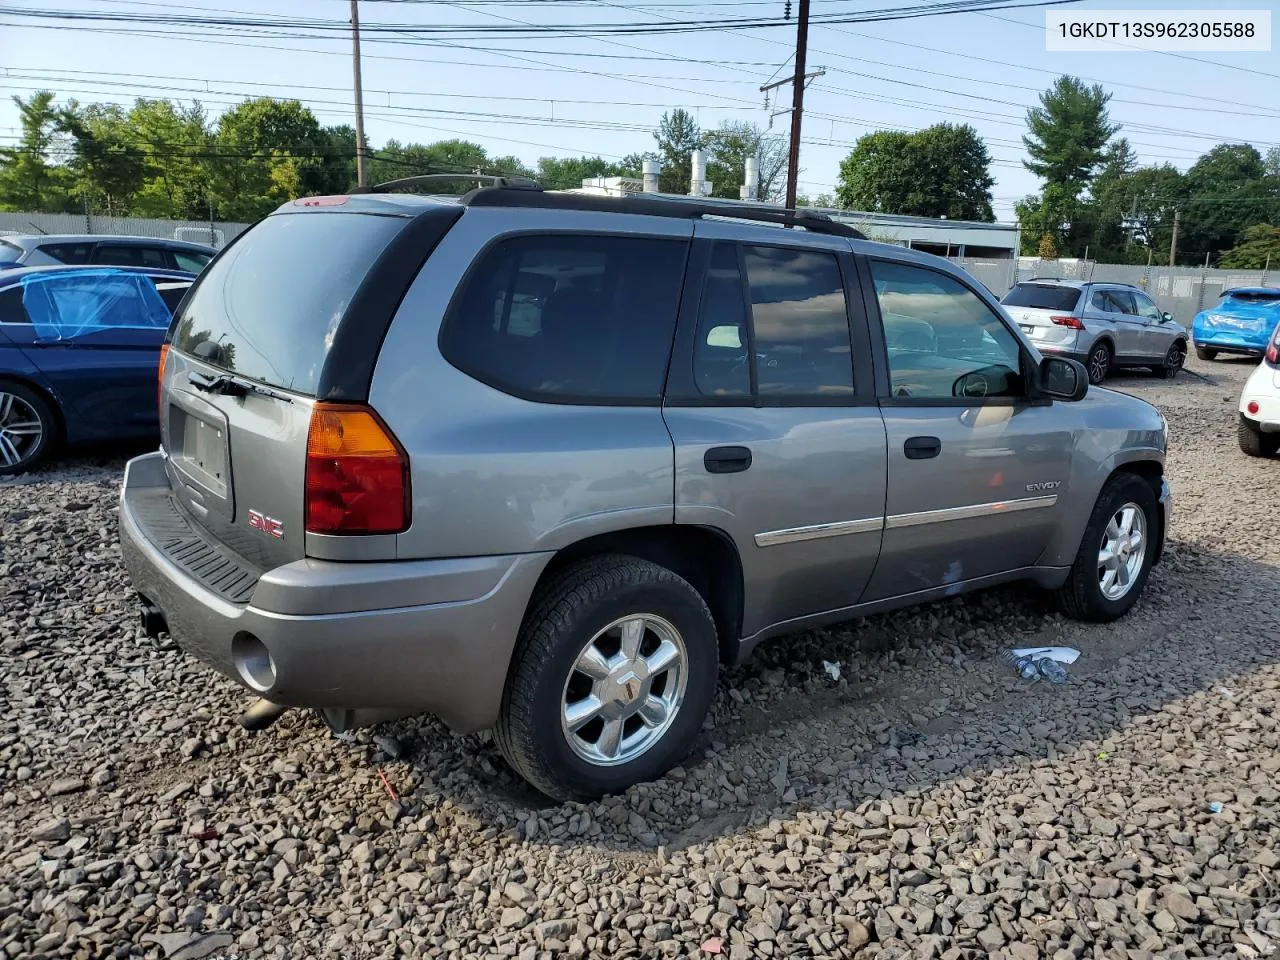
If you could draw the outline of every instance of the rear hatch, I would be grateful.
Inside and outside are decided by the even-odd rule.
[[[1245,341],[1258,341],[1264,343],[1280,321],[1280,290],[1258,289],[1243,289],[1228,292],[1217,305],[1206,313],[1204,325],[1207,330],[1237,337]]]
[[[1078,327],[1067,323],[1066,318],[1074,318],[1079,323],[1082,315],[1077,308],[1081,297],[1081,288],[1050,283],[1024,282],[1016,285],[1002,300],[1005,309],[1028,337],[1035,343],[1045,345],[1067,345],[1074,342]]]
[[[411,224],[422,219],[423,208],[375,198],[328,198],[326,203],[282,208],[241,235],[205,269],[175,315],[162,368],[160,394],[162,440],[170,483],[182,512],[221,543],[263,571],[307,555],[305,496],[308,432],[317,400],[361,403],[367,398],[369,376],[392,313],[432,247]],[[462,211],[455,206],[448,224]]]

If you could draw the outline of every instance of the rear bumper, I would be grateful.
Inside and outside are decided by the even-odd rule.
[[[496,721],[511,655],[529,597],[551,554],[412,561],[341,563],[306,559],[261,574],[246,603],[235,603],[213,592],[166,556],[162,538],[147,529],[144,498],[168,495],[163,454],[154,453],[129,461],[121,494],[120,531],[124,561],[137,593],[162,614],[172,637],[185,650],[258,695],[281,704],[390,715],[432,712],[461,733],[487,728]]]
[[[1262,356],[1266,349],[1268,339],[1267,335],[1243,335],[1224,330],[1200,331],[1193,331],[1192,338],[1195,347],[1213,349],[1221,352],[1249,356]]]
[[[1058,345],[1032,341],[1040,353],[1045,356],[1054,356],[1074,360],[1083,364],[1087,361],[1088,353],[1075,349],[1074,343]]]

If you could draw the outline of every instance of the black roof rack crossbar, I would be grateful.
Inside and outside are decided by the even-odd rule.
[[[385,193],[408,187],[414,187],[444,182],[488,182],[494,187],[519,190],[538,191],[542,189],[537,182],[528,177],[467,173],[443,173],[439,174],[418,175],[385,182],[366,188],[358,188],[352,193]]]
[[[533,207],[550,209],[633,214],[685,219],[706,218],[723,218],[771,223],[789,227],[800,227],[812,232],[866,240],[865,235],[856,229],[827,215],[802,209],[794,210],[757,204],[720,203],[668,195],[633,195],[621,197],[505,188],[498,186],[475,189],[461,198],[463,205],[479,207]]]

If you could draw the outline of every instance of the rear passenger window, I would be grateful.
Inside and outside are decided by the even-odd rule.
[[[700,394],[710,397],[750,396],[753,392],[763,400],[851,396],[854,391],[846,300],[838,262],[832,254],[786,248],[747,246],[741,247],[747,278],[748,312],[737,247],[723,242],[714,248],[704,288],[694,351],[694,382]]]
[[[138,266],[152,268],[167,268],[171,266],[164,250],[151,247],[128,245],[114,246],[103,244],[98,247],[95,262],[101,264],[124,266]]]
[[[88,244],[52,244],[39,247],[42,252],[64,264],[79,265],[90,263],[92,251],[92,246]]]
[[[446,359],[467,374],[513,395],[552,402],[592,402],[657,403],[661,396],[675,326],[688,243],[678,240],[613,236],[556,236],[519,236],[494,245],[472,269],[441,332],[441,349]]]

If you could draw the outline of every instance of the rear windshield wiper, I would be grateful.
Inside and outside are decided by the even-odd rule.
[[[261,385],[253,381],[223,373],[218,375],[210,376],[191,370],[187,376],[188,382],[197,389],[207,393],[237,397],[243,397],[252,394],[273,398],[291,404],[294,400],[289,396]]]

